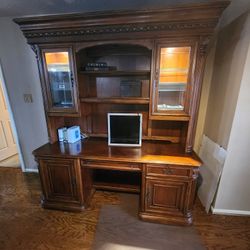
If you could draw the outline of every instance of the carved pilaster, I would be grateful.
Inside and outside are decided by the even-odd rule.
[[[200,56],[205,56],[207,52],[209,41],[210,41],[210,37],[203,37],[200,39],[199,52]]]
[[[193,147],[196,128],[197,122],[197,118],[199,106],[200,97],[201,93],[201,87],[203,79],[203,73],[205,65],[205,61],[207,53],[208,45],[210,40],[210,36],[201,36],[198,45],[197,50],[196,63],[195,76],[195,80],[194,85],[197,87],[193,88],[192,99],[190,115],[192,118],[189,123],[187,136],[186,147],[186,152],[192,152]]]
[[[40,60],[40,51],[38,45],[30,45],[31,48],[35,54],[37,62],[38,61]]]

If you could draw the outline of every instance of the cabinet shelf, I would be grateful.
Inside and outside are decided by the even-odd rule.
[[[159,83],[159,87],[158,91],[161,92],[169,92],[173,91],[184,92],[186,91],[186,85],[188,84],[184,83],[166,83],[161,82]]]
[[[163,115],[165,114],[157,115],[159,114],[154,114],[149,117],[150,120],[158,120],[175,121],[188,121],[190,120],[190,116],[188,115],[179,115],[169,114]],[[170,110],[169,112],[171,112]]]
[[[127,76],[149,76],[150,74],[150,70],[145,70],[127,71],[120,71],[116,70],[104,71],[98,70],[96,71],[81,71],[78,73],[82,74],[99,77],[110,77]]]
[[[79,100],[83,103],[103,103],[120,104],[149,104],[149,98],[140,98],[142,97],[134,98],[130,98],[126,97],[125,99],[124,97],[118,98],[120,97],[114,98],[99,98],[95,97],[93,98],[82,98]]]
[[[93,187],[97,189],[114,191],[129,192],[136,193],[140,193],[140,187],[136,185],[128,184],[120,184],[114,183],[98,182],[94,182]]]

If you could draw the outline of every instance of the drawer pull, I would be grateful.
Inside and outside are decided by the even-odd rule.
[[[168,174],[167,175],[173,174],[173,170],[169,168],[163,170],[164,174]]]

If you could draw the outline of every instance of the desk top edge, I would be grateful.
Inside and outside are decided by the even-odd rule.
[[[47,158],[57,158],[89,160],[93,160],[108,161],[142,163],[183,165],[181,166],[197,167],[201,166],[202,162],[195,152],[189,153],[185,153],[184,148],[180,144],[176,144],[163,142],[144,141],[141,147],[126,147],[108,146],[107,142],[104,138],[96,139],[90,138],[90,139],[71,144],[57,142],[53,144],[47,143],[32,152],[36,159]]]

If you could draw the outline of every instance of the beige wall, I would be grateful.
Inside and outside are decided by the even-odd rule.
[[[32,150],[47,142],[47,138],[48,138],[44,112],[43,105],[40,83],[35,55],[27,44],[25,39],[18,26],[12,22],[12,18],[0,18],[0,58],[10,103],[12,109],[21,148],[26,168],[29,169],[36,169],[37,165],[32,154]],[[33,99],[33,103],[25,103],[23,97],[24,93],[32,94]]]
[[[249,185],[250,175],[250,15],[249,15],[246,27],[248,30],[248,34],[246,34],[248,42],[248,51],[246,60],[243,66],[243,75],[241,81],[235,114],[233,121],[228,147],[228,152],[224,167],[224,168],[214,207],[218,212],[226,210],[231,210],[236,211],[240,214],[250,214],[250,189]]]
[[[247,15],[243,15],[221,30],[218,35],[214,66],[213,74],[211,84],[204,129],[204,133],[211,139],[218,144],[227,149],[233,119],[238,98],[239,90],[241,83],[242,76],[248,48],[248,32],[245,22],[246,24]]]

